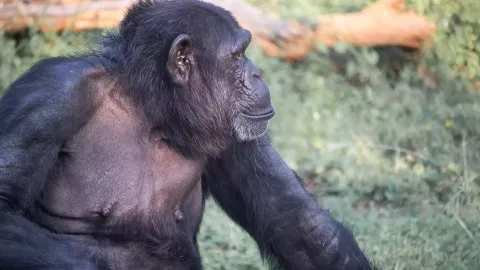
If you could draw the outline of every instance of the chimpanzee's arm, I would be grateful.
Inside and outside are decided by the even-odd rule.
[[[38,63],[12,84],[0,101],[0,269],[95,269],[88,258],[84,258],[58,236],[45,230],[28,220],[25,216],[40,196],[47,177],[53,171],[62,144],[84,124],[94,109],[93,98],[95,90],[92,84],[84,75],[84,71],[93,67],[88,62],[61,58],[53,58]]]
[[[208,166],[204,179],[208,191],[231,218],[246,230],[256,241],[263,256],[278,260],[278,265],[290,269],[371,269],[370,263],[359,248],[351,232],[340,223],[334,220],[326,210],[322,209],[304,188],[295,174],[285,163],[266,138],[260,140],[237,144],[221,158],[211,162]]]

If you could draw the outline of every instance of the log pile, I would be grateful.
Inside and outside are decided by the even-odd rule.
[[[303,60],[314,47],[317,42],[331,46],[335,43],[341,41],[360,46],[396,45],[418,49],[424,41],[429,39],[436,31],[436,27],[430,23],[423,17],[412,11],[406,11],[404,0],[380,0],[360,12],[340,14],[331,14],[321,15],[306,24],[281,20],[268,15],[241,0],[203,0],[223,7],[231,11],[243,26],[251,31],[254,37],[254,42],[260,45],[266,55],[292,61]],[[33,25],[37,26],[43,31],[70,29],[77,31],[88,29],[94,29],[113,28],[117,26],[127,10],[136,0],[4,0],[0,5],[0,27],[8,31],[17,31]]]

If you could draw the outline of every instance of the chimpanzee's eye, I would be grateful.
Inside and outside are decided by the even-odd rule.
[[[240,53],[238,53],[234,54],[234,60],[236,60],[237,61],[242,59],[244,55],[244,53],[242,52]]]

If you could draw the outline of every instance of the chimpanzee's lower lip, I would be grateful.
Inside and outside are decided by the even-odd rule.
[[[275,115],[275,111],[273,109],[265,113],[253,115],[251,114],[241,113],[241,115],[247,118],[254,120],[266,120],[270,119]]]

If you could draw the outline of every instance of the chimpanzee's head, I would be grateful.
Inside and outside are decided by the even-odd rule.
[[[271,105],[269,89],[262,80],[260,70],[246,57],[245,52],[251,41],[251,35],[249,31],[242,29],[230,13],[219,7],[196,0],[172,1],[150,1],[138,2],[130,9],[121,25],[119,35],[111,36],[105,43],[108,48],[116,47],[116,57],[122,65],[121,73],[126,79],[125,91],[145,113],[149,121],[163,132],[174,147],[184,151],[216,155],[223,151],[235,140],[253,140],[264,135],[267,130],[268,120],[273,117],[274,111]]]

